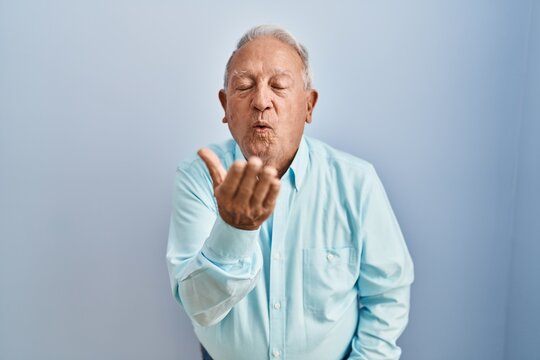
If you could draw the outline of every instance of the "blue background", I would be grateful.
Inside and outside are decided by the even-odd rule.
[[[241,34],[255,24],[270,23],[285,26],[305,44],[311,53],[314,83],[321,96],[307,133],[374,163],[385,186],[409,246],[416,268],[409,327],[400,340],[405,360],[484,359],[489,360],[540,359],[537,344],[540,338],[540,191],[540,5],[538,1],[398,1],[288,2],[69,1],[0,1],[0,359],[199,359],[197,344],[190,323],[170,293],[165,256],[175,165],[202,146],[228,137],[217,97],[226,61]]]

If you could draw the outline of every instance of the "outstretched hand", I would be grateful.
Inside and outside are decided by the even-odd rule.
[[[238,160],[233,163],[227,172],[213,151],[207,148],[203,148],[198,151],[198,154],[206,164],[213,182],[214,192],[217,202],[220,215],[225,222],[234,227],[246,230],[255,230],[270,216],[274,209],[280,187],[280,182],[275,168],[268,166],[263,167],[261,159],[257,157],[251,157],[247,162]]]

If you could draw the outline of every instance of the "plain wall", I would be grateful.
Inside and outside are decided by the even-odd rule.
[[[523,104],[523,122],[521,127],[520,150],[516,196],[515,221],[513,236],[512,280],[509,295],[506,359],[540,359],[538,344],[540,337],[540,216],[540,75],[540,2],[535,1],[532,10],[528,54],[527,59],[528,67]]]
[[[307,133],[374,163],[382,179],[408,243],[416,268],[410,324],[400,341],[405,360],[503,359],[505,338],[513,352],[524,329],[509,321],[511,331],[505,334],[507,307],[522,306],[509,301],[512,244],[527,243],[527,210],[535,204],[527,201],[527,180],[539,142],[523,128],[537,129],[532,118],[538,117],[538,81],[528,82],[527,66],[531,1],[361,2],[288,2],[66,1],[0,1],[0,359],[199,359],[197,343],[189,322],[170,292],[165,256],[175,165],[204,145],[229,137],[217,99],[226,60],[243,31],[259,23],[275,23],[290,29],[310,50],[314,79],[320,98]],[[518,153],[522,154],[516,220],[517,237],[512,242],[515,186]],[[514,265],[533,255],[526,248],[514,251]],[[521,115],[528,114],[521,133],[530,138],[518,148]],[[526,83],[529,109],[522,111]],[[527,291],[516,283],[510,294]],[[514,278],[529,270],[515,267]],[[538,67],[529,61],[529,71],[538,74]],[[521,349],[531,357],[533,347]]]

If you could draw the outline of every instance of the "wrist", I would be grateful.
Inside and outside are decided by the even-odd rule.
[[[259,234],[259,228],[251,230],[237,228],[227,223],[219,216],[218,216],[210,234],[203,247],[203,252],[206,257],[214,261],[221,263],[236,262],[241,259],[251,256],[255,248]]]

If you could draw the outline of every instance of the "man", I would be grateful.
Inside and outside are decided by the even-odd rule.
[[[190,318],[206,355],[214,359],[399,359],[401,351],[396,342],[408,322],[410,284],[413,280],[413,264],[380,180],[371,164],[303,135],[305,123],[310,123],[318,95],[311,85],[307,51],[285,30],[270,26],[259,26],[250,30],[243,36],[226,67],[224,88],[218,94],[225,113],[222,122],[227,123],[234,140],[199,150],[198,156],[178,166],[167,253],[168,266],[173,294]]]

